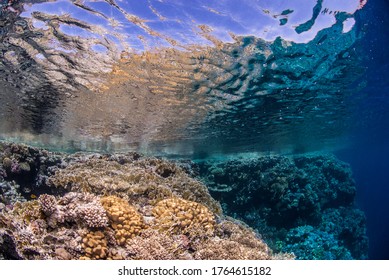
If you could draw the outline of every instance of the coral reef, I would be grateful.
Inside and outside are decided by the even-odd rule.
[[[133,159],[134,155],[130,154],[129,156],[122,156],[94,155],[84,158],[80,157],[73,160],[64,169],[58,169],[56,173],[48,180],[49,184],[58,188],[64,188],[68,191],[81,191],[93,193],[100,195],[120,195],[127,198],[131,202],[137,204],[145,204],[154,203],[162,199],[174,197],[174,196],[204,204],[215,212],[221,214],[220,206],[216,201],[212,199],[206,187],[194,179],[191,178],[179,167],[161,159],[151,158],[141,158],[138,156]]]
[[[223,215],[220,205],[210,195],[205,185],[187,175],[181,167],[165,160],[153,158],[144,158],[137,154],[106,155],[94,154],[56,154],[20,145],[1,143],[0,154],[2,158],[0,169],[7,175],[1,177],[4,183],[16,185],[15,190],[22,189],[10,199],[4,199],[3,206],[0,211],[0,258],[9,259],[202,259],[293,259],[293,255],[274,254],[252,229]],[[23,167],[18,174],[13,172],[9,165],[29,161],[30,171]],[[27,172],[32,172],[27,181],[22,178]]]
[[[368,239],[366,233],[366,218],[364,213],[360,210],[350,207],[340,207],[338,208],[330,208],[323,211],[322,220],[318,227],[319,230],[332,234],[339,243],[350,251],[351,255],[356,259],[368,259]]]
[[[317,258],[316,253],[308,254],[313,247],[306,247],[305,252],[302,248],[307,244],[301,237],[293,240],[302,243],[291,246],[279,246],[287,242],[286,237],[298,233],[308,225],[315,228],[309,231],[312,240],[318,239],[326,233],[326,238],[349,253],[322,255],[326,258],[348,258],[363,259],[367,258],[368,244],[366,234],[366,223],[363,213],[355,209],[353,205],[356,191],[350,168],[347,164],[338,160],[332,155],[311,154],[313,155],[279,156],[265,156],[256,158],[212,161],[205,161],[197,163],[192,168],[209,188],[212,196],[219,200],[226,214],[243,221],[259,231],[267,242],[275,251],[286,252],[294,252],[298,258]]]
[[[329,155],[309,155],[289,157],[275,156],[225,161],[206,161],[195,164],[188,161],[172,162],[157,158],[148,158],[135,153],[119,154],[67,154],[53,153],[25,146],[0,142],[0,258],[9,259],[294,259],[366,259],[368,246],[364,213],[354,207],[355,186],[350,169],[346,164]]]

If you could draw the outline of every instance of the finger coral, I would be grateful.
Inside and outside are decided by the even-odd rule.
[[[115,237],[118,244],[123,245],[125,244],[127,240],[140,234],[141,230],[145,227],[142,216],[138,213],[136,209],[123,199],[115,196],[109,196],[101,198],[101,203],[104,208],[107,212],[110,224],[115,231]]]
[[[108,249],[107,248],[107,242],[105,238],[104,233],[100,231],[95,231],[97,232],[90,231],[92,232],[87,233],[83,239],[82,242],[82,246],[85,252],[85,256],[84,256],[79,259],[88,260],[95,259],[93,260],[105,259],[107,256]]]
[[[198,203],[176,198],[166,199],[159,202],[154,208],[152,212],[156,219],[158,226],[176,233],[181,233],[193,235],[205,234],[206,235],[212,235],[214,230],[215,221],[213,213],[206,207]]]

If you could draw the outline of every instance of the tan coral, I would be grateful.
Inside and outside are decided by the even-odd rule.
[[[85,256],[84,256],[79,259],[86,260],[93,260],[106,259],[108,250],[107,245],[107,241],[105,237],[103,232],[99,231],[94,231],[96,232],[91,231],[86,234],[82,241],[82,246],[85,252]]]
[[[31,200],[33,201],[21,202],[17,202],[14,204],[13,213],[23,218],[24,220],[25,221],[29,223],[33,221],[38,219],[42,219],[42,212],[40,203],[36,200]]]
[[[116,240],[119,245],[124,245],[128,239],[132,238],[140,234],[142,230],[145,226],[142,216],[138,213],[136,209],[123,199],[115,196],[110,196],[101,198],[101,203],[104,208],[107,212],[108,217],[110,221],[110,224],[115,231],[115,236]]]
[[[180,234],[181,233],[188,234],[192,236],[211,235],[214,233],[215,219],[213,213],[205,206],[195,202],[177,198],[172,198],[163,200],[157,203],[152,212],[156,219],[156,223],[158,227]]]
[[[227,240],[215,240],[211,239],[206,241],[200,246],[199,246],[194,254],[194,258],[200,260],[271,260],[271,255],[265,252],[261,251],[256,248],[247,247],[235,241]]]

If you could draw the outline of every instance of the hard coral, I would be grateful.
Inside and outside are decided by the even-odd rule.
[[[38,201],[41,209],[45,216],[48,225],[55,229],[60,224],[67,222],[70,223],[75,223],[92,228],[99,228],[108,226],[108,218],[105,210],[101,204],[98,197],[91,194],[86,194],[70,192],[65,195],[61,198],[57,200],[53,195],[44,194],[39,197]]]
[[[108,218],[105,210],[100,203],[96,201],[96,202],[89,203],[84,205],[78,209],[79,216],[80,216],[82,220],[88,227],[93,228],[97,228],[104,227],[108,226]]]
[[[157,225],[163,229],[172,231],[175,233],[182,233],[192,235],[212,235],[214,231],[215,219],[213,213],[205,206],[195,202],[176,198],[162,200],[156,204],[152,212],[156,219]]]
[[[94,159],[87,162],[76,162],[71,164],[64,169],[58,170],[53,177],[50,178],[49,183],[57,187],[65,188],[74,191],[81,191],[95,193],[99,194],[104,193],[109,193],[113,191],[123,191],[129,189],[131,186],[131,182],[135,182],[139,180],[136,170],[129,170],[126,165],[122,165],[116,162],[98,159]]]
[[[94,231],[96,232],[90,231],[92,232],[87,233],[83,239],[82,242],[83,240],[82,246],[85,252],[85,256],[84,256],[79,259],[88,260],[94,259],[92,260],[106,259],[108,250],[107,247],[107,242],[103,232],[99,231]]]
[[[141,235],[129,240],[127,246],[130,259],[145,260],[155,260],[188,259],[192,259],[191,255],[186,252],[186,247],[182,246],[182,242],[173,235],[162,232],[152,229],[148,229],[143,231]]]
[[[50,195],[46,194],[42,194],[39,198],[38,200],[42,211],[45,215],[49,216],[53,214],[56,211],[57,207],[57,201],[55,197],[55,196]]]
[[[140,234],[140,233],[145,226],[143,218],[137,211],[137,210],[126,201],[125,200],[115,196],[110,196],[101,198],[101,203],[104,208],[107,212],[110,224],[115,231],[115,236],[116,240],[119,245],[124,245],[127,240]]]

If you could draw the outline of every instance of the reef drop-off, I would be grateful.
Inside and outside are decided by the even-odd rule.
[[[208,187],[212,196],[221,203],[224,213],[245,222],[259,231],[270,247],[279,252],[293,252],[297,259],[366,259],[368,255],[368,239],[366,233],[366,221],[365,214],[355,206],[356,187],[350,166],[346,163],[339,160],[332,154],[323,154],[313,153],[311,154],[284,156],[267,156],[226,160],[211,160],[199,162],[196,166],[198,176]]]

